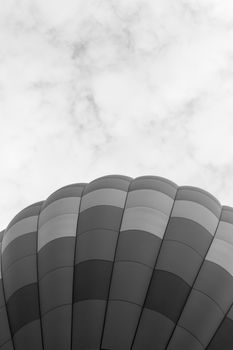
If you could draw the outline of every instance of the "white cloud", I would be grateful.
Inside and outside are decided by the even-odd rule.
[[[131,176],[153,174],[167,177],[181,185],[188,184],[202,187],[213,193],[225,204],[233,203],[232,168],[233,149],[231,136],[233,104],[232,100],[233,84],[232,64],[233,6],[229,1],[205,1],[182,0],[175,2],[161,0],[155,1],[116,1],[112,0],[86,1],[63,0],[55,1],[22,0],[18,2],[10,0],[0,4],[0,157],[2,166],[0,175],[1,193],[0,201],[1,227],[4,228],[14,215],[25,206],[45,198],[55,189],[72,182],[87,182],[99,176],[111,173],[119,173]]]

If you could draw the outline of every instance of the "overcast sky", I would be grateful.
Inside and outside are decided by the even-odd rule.
[[[0,203],[0,229],[4,229],[17,212],[34,202],[42,200],[58,188],[73,182],[88,182],[105,174],[122,174],[134,177],[148,174],[164,176],[180,185],[191,185],[201,187],[215,195],[224,204],[233,205],[233,2],[225,0],[177,0],[173,1],[159,0],[9,0],[0,2],[0,158],[1,162],[0,183],[1,190]]]

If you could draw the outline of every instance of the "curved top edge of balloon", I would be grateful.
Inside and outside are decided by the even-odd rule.
[[[60,192],[66,189],[71,189],[80,187],[82,189],[86,187],[86,185],[94,184],[99,181],[103,181],[107,179],[119,179],[123,181],[128,182],[129,184],[133,181],[150,180],[158,181],[166,183],[173,187],[176,191],[176,195],[178,191],[187,190],[191,191],[198,192],[209,198],[218,205],[221,211],[228,211],[232,213],[232,221],[233,219],[233,207],[221,204],[221,202],[211,193],[202,188],[194,186],[188,185],[184,185],[180,186],[171,180],[161,176],[151,175],[150,174],[146,175],[139,176],[134,178],[121,174],[111,174],[98,177],[87,183],[79,182],[81,183],[72,183],[61,187],[54,191],[44,200],[33,203],[25,207],[15,215],[9,223],[6,228],[0,231],[0,243],[4,231],[8,230],[17,220],[20,216],[28,210],[33,207],[38,207],[39,212],[43,206],[44,207],[49,200],[49,199],[53,197]],[[107,184],[105,188],[108,188]]]

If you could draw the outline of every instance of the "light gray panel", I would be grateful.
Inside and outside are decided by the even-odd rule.
[[[31,232],[27,234],[25,234],[17,238],[8,245],[4,251],[2,258],[2,264],[3,270],[5,273],[7,269],[14,263],[18,260],[25,257],[29,255],[36,254],[37,234],[37,232]]]
[[[98,189],[94,191],[88,193],[83,196],[82,199],[81,203],[80,212],[97,205],[109,205],[124,208],[124,205],[126,197],[127,192],[119,190],[119,189],[104,188],[102,189]]]
[[[36,256],[32,255],[34,256],[29,256],[22,259],[18,261],[9,268],[4,276],[4,282],[6,298],[8,300],[11,295],[17,290],[21,288],[26,285],[36,282],[37,282],[37,275]]]
[[[196,221],[198,223],[208,230],[213,236],[214,233],[218,223],[218,217],[217,217],[208,209],[202,205],[198,203],[190,201],[184,200],[176,200],[173,208],[171,216],[174,217],[182,217]]]
[[[116,262],[114,265],[113,275],[112,279],[109,299],[118,299],[123,300],[141,305],[143,304],[149,284],[153,269],[139,263],[131,262],[125,261],[127,262]]]
[[[5,231],[4,236],[2,242],[2,253],[8,245],[15,239],[27,233],[33,232],[37,230],[37,220],[38,216],[30,216],[32,217],[28,217],[16,223],[7,230]]]
[[[222,207],[221,220],[229,223],[233,224],[233,209],[232,207],[223,205]]]
[[[216,238],[214,238],[210,248],[206,257],[206,260],[210,261],[216,264],[217,264],[223,268],[229,273],[233,276],[233,245],[220,239]]]
[[[78,214],[65,214],[64,215],[60,215],[53,218],[48,221],[40,227],[39,226],[38,237],[38,251],[44,246],[48,243],[55,239],[63,237],[75,236],[76,234],[76,230]]]
[[[167,215],[169,216],[173,203],[173,199],[164,193],[163,193],[159,191],[147,189],[141,189],[139,190],[129,191],[126,204],[126,208],[136,207],[140,206],[141,207],[148,207],[156,209],[161,211]]]
[[[73,197],[77,198],[81,197],[83,190],[85,187],[86,183],[75,183],[63,187],[57,190],[50,195],[43,204],[43,206],[42,210],[47,206],[56,201],[57,200],[64,198],[68,198]]]
[[[191,248],[179,242],[173,241],[164,241],[160,253],[156,266],[156,270],[162,270],[171,272],[180,277],[191,286],[197,274],[203,259],[199,254]]]
[[[109,230],[99,229],[95,229],[97,230],[92,230],[84,233],[80,235],[79,234],[77,238],[76,253],[76,263],[78,263],[86,260],[95,259],[100,259],[113,261],[117,239],[118,237],[118,232]]]
[[[222,239],[224,241],[228,242],[228,243],[233,245],[233,224],[227,223],[229,222],[220,221],[219,224],[215,237],[215,238]]]
[[[39,282],[40,295],[41,311],[42,315],[52,309],[60,305],[65,304],[71,303],[72,297],[72,289],[73,271],[73,267],[66,267],[64,268],[60,268],[46,274]]]
[[[149,232],[161,238],[163,237],[164,233],[168,220],[168,216],[161,212],[157,210],[152,208],[142,207],[132,207],[134,208],[129,208],[124,211],[124,213],[121,227],[121,231],[128,230],[141,230]]]
[[[14,217],[10,222],[7,227],[7,230],[15,224],[20,221],[28,217],[37,216],[39,215],[40,209],[43,203],[43,201],[38,202],[31,204],[33,205],[28,206],[22,210],[16,215]]]
[[[55,201],[50,204],[43,209],[40,214],[39,221],[39,227],[43,226],[43,224],[44,224],[53,218],[60,215],[69,214],[77,214],[79,210],[80,201],[80,197],[71,197],[67,198],[62,198]]]

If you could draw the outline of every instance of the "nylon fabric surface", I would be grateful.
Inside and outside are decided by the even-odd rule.
[[[179,186],[167,179],[155,176],[143,176],[135,178],[121,175],[107,175],[86,183],[73,184],[60,188],[43,201],[32,204],[18,213],[0,234],[0,350],[188,350],[233,350],[233,208],[221,205],[215,197],[202,189],[190,186]]]

